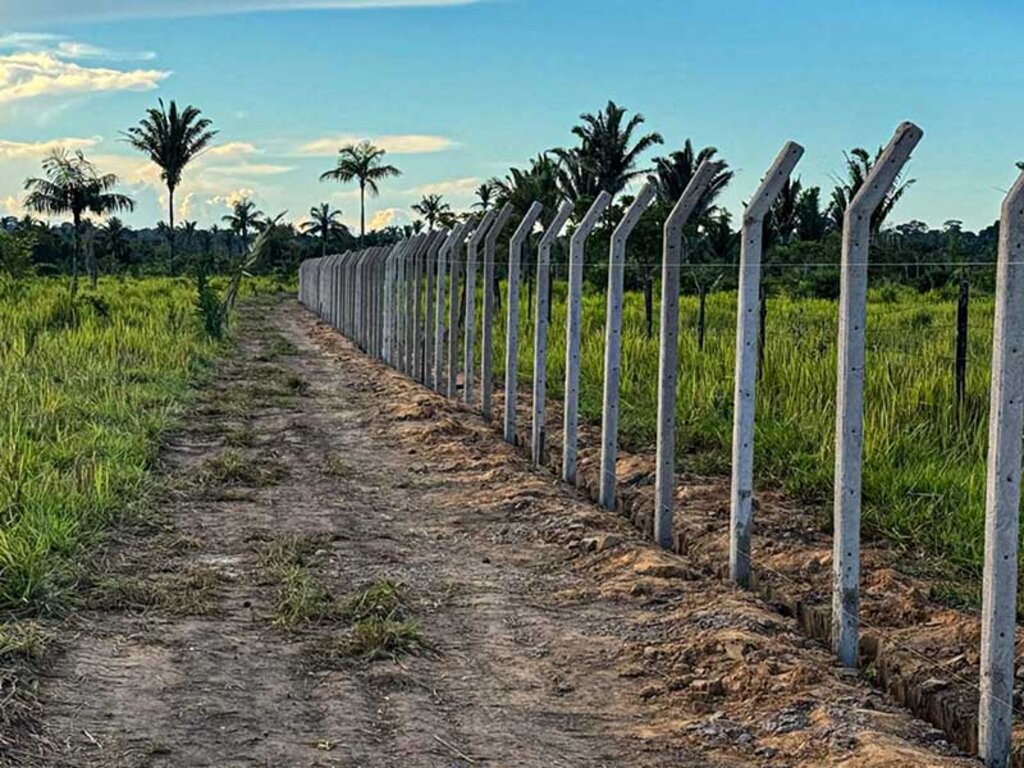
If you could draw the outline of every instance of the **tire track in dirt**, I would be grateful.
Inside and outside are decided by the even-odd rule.
[[[360,766],[788,766],[969,766],[932,729],[900,712],[755,599],[707,577],[696,564],[648,546],[624,520],[599,510],[547,474],[536,473],[483,422],[368,358],[289,301],[251,303],[241,311],[239,352],[220,364],[219,375],[161,454],[165,484],[154,523],[113,543],[87,590],[86,607],[60,628],[59,652],[42,682],[44,729],[22,749],[23,763],[53,766]],[[433,652],[374,661],[338,658],[351,629],[331,618],[285,629],[271,625],[282,593],[281,573],[267,566],[268,552],[303,541],[302,573],[333,596],[330,606],[384,578],[400,585],[405,605]]]

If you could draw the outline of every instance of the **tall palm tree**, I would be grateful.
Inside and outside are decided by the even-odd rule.
[[[259,231],[264,213],[256,208],[256,204],[247,198],[242,198],[235,203],[231,214],[225,214],[222,219],[241,239],[243,255],[248,251],[248,240],[250,231]]]
[[[784,245],[790,243],[796,235],[798,223],[799,202],[803,189],[800,179],[791,177],[786,179],[778,195],[772,205],[764,222],[765,250],[774,245]]]
[[[71,215],[73,224],[74,240],[72,263],[72,292],[77,291],[79,261],[83,229],[83,215],[88,212],[101,216],[116,212],[134,210],[134,202],[130,197],[112,191],[119,181],[115,174],[100,174],[80,150],[71,155],[65,150],[60,149],[53,152],[42,161],[44,177],[26,179],[24,187],[27,192],[24,202],[26,208],[37,213],[59,215]],[[94,257],[90,257],[88,267],[91,287],[96,287],[97,273]]]
[[[552,151],[559,160],[559,165],[557,177],[559,189],[562,196],[571,201],[577,206],[577,212],[582,213],[581,209],[587,209],[601,191],[599,178],[591,167],[581,148],[576,147],[569,149],[556,149]]]
[[[342,211],[337,209],[332,209],[329,203],[325,202],[310,208],[309,215],[309,220],[302,225],[302,232],[318,235],[321,239],[323,256],[327,255],[329,241],[332,236],[349,232],[341,221]]]
[[[437,194],[432,194],[423,197],[420,202],[411,206],[412,210],[421,215],[426,221],[429,230],[433,230],[435,225],[440,221],[445,220],[445,215],[451,213],[451,209],[449,204],[443,201],[442,195]]]
[[[706,160],[713,161],[718,149],[714,147],[705,147],[695,153],[691,140],[687,137],[682,150],[672,152],[666,157],[654,158],[654,171],[647,179],[655,186],[660,203],[670,206],[674,205],[682,195],[700,164]],[[705,223],[709,215],[713,213],[717,199],[735,176],[724,160],[717,160],[718,167],[699,203],[689,219],[696,224]]]
[[[646,121],[639,112],[626,120],[626,109],[609,100],[603,111],[596,114],[580,114],[581,124],[574,127],[571,132],[580,139],[579,162],[595,176],[598,190],[606,190],[613,196],[622,191],[629,182],[646,172],[637,168],[640,156],[652,147],[663,143],[663,137],[655,132],[635,136],[636,131]],[[572,150],[557,150],[556,155],[564,162]]]
[[[360,243],[365,236],[365,197],[368,190],[373,197],[379,194],[379,182],[387,178],[400,176],[401,172],[396,166],[383,164],[383,158],[386,154],[385,150],[374,145],[367,140],[359,143],[345,146],[339,152],[335,168],[320,174],[320,181],[332,180],[344,183],[354,180],[358,180],[360,191]]]
[[[493,181],[485,181],[474,191],[477,198],[477,202],[473,203],[472,207],[484,210],[488,209],[493,201],[495,192]]]
[[[835,228],[841,230],[846,209],[864,183],[874,164],[884,150],[880,147],[874,157],[864,148],[855,148],[848,154],[844,154],[846,174],[846,181],[840,181],[833,190],[829,210],[829,215]],[[870,224],[872,234],[876,234],[881,228],[885,220],[909,187],[915,183],[914,178],[902,182],[902,173],[897,176],[882,202],[874,212]]]
[[[167,185],[169,221],[168,234],[170,249],[170,273],[175,273],[175,245],[174,194],[181,181],[182,174],[188,163],[210,145],[218,131],[209,129],[213,121],[201,116],[201,110],[189,104],[179,112],[176,102],[172,100],[168,109],[161,98],[158,108],[150,108],[138,125],[130,128],[122,135],[131,146],[147,155],[161,170],[161,177]]]

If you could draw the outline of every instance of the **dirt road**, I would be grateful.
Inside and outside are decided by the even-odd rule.
[[[535,473],[488,425],[363,356],[289,300],[248,304],[241,313],[239,352],[223,362],[180,431],[170,437],[161,455],[163,489],[147,524],[115,541],[86,589],[86,606],[60,628],[56,653],[41,682],[42,725],[11,756],[24,765],[130,767],[349,766],[353,768],[480,766],[955,766],[976,764],[954,754],[936,732],[893,707],[863,679],[835,667],[829,654],[755,599],[723,585],[683,557],[663,553],[643,542],[626,522],[599,509],[545,473]],[[360,621],[359,606],[397,585],[385,622]]]

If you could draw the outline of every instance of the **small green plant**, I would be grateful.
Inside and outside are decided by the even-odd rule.
[[[417,624],[409,621],[398,621],[371,617],[357,622],[353,625],[352,634],[340,647],[340,654],[344,657],[360,657],[370,661],[397,657],[405,655],[420,655],[432,650],[425,640]]]
[[[286,568],[281,575],[282,581],[278,591],[272,616],[273,626],[290,630],[307,625],[317,625],[337,618],[336,606],[330,593],[312,577],[306,568],[297,565]]]

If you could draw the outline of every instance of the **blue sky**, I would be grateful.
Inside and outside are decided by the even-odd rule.
[[[428,192],[442,192],[458,209],[471,203],[474,186],[547,148],[571,142],[569,130],[580,112],[600,109],[609,98],[644,115],[672,151],[687,138],[717,147],[738,173],[723,202],[736,213],[784,141],[794,138],[808,150],[796,171],[805,183],[831,187],[846,148],[884,144],[900,120],[913,119],[926,131],[909,167],[917,182],[896,211],[896,220],[922,219],[935,226],[956,217],[971,229],[990,225],[1024,155],[1024,5],[1003,1],[928,0],[836,2],[701,2],[681,0],[12,0],[0,0],[0,214],[20,212],[21,184],[52,145],[80,147],[104,169],[118,173],[140,204],[130,223],[149,226],[163,215],[159,173],[117,139],[159,97],[197,104],[219,127],[218,147],[186,171],[181,214],[207,224],[220,218],[231,200],[248,193],[265,211],[302,219],[310,206],[326,199],[343,210],[348,223],[359,219],[356,189],[317,182],[341,142],[365,136],[389,148],[404,177],[390,181],[368,207],[379,223],[409,221],[409,205]]]

